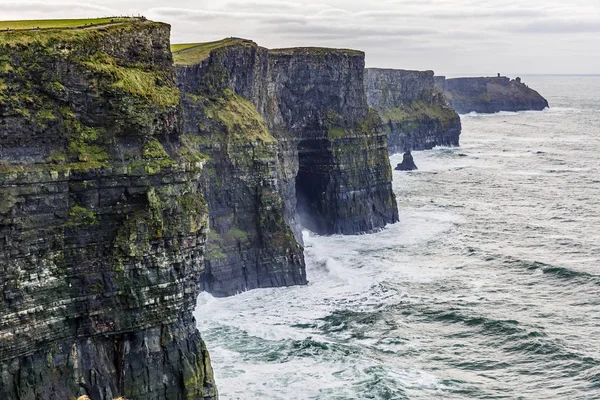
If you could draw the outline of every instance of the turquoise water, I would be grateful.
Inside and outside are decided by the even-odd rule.
[[[462,146],[412,153],[420,170],[408,173],[394,171],[394,187],[400,210],[400,222],[372,235],[320,237],[305,233],[309,286],[251,291],[231,298],[216,299],[202,293],[195,316],[211,354],[222,399],[600,399],[600,120],[600,77],[530,76],[523,80],[548,98],[552,108],[546,111],[463,116]],[[393,165],[401,161],[400,155],[390,157]]]

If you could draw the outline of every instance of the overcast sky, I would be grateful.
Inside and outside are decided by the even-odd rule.
[[[73,1],[66,0],[22,1],[0,0],[0,19],[58,18],[102,16],[122,14],[142,14],[151,19],[171,23],[173,43],[210,41],[232,36],[249,38],[266,47],[319,46],[354,48],[366,51],[368,66],[414,69],[434,69],[436,73],[452,75],[494,74],[559,73],[600,74],[600,0],[323,0],[221,0],[105,0]]]

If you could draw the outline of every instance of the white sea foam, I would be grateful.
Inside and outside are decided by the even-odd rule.
[[[199,296],[196,318],[211,354],[222,399],[397,399],[474,399],[486,397],[560,398],[571,392],[574,398],[593,398],[597,392],[584,373],[593,373],[600,341],[594,321],[598,319],[598,287],[594,279],[561,272],[561,267],[598,275],[600,213],[593,199],[600,197],[597,172],[600,120],[586,109],[584,118],[574,109],[556,107],[542,112],[463,117],[462,147],[412,152],[419,170],[411,173],[394,172],[394,189],[399,201],[400,222],[372,235],[321,237],[305,232],[308,286],[258,290],[219,300],[205,294]],[[560,268],[547,274],[533,260]],[[535,360],[535,374],[522,373]],[[572,93],[583,94],[589,85],[588,81]],[[549,169],[560,169],[570,173],[544,173]],[[399,163],[403,155],[393,155],[390,161]],[[594,87],[589,96],[598,96]]]

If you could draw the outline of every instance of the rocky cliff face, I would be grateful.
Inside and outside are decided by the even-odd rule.
[[[269,54],[269,101],[265,112],[274,132],[289,131],[298,142],[299,170],[296,179],[296,190],[298,202],[298,212],[304,226],[320,234],[353,234],[377,230],[389,223],[398,221],[397,207],[391,186],[391,169],[386,148],[386,135],[380,128],[380,120],[376,113],[368,107],[363,85],[364,69],[364,53],[356,51],[313,48],[272,50]]]
[[[364,84],[366,89],[368,104],[376,110],[381,116],[388,141],[388,148],[391,153],[399,153],[404,151],[430,149],[436,146],[458,146],[461,129],[460,117],[447,104],[441,95],[434,87],[434,76],[433,71],[416,71],[389,69],[368,68],[365,74]]]
[[[491,77],[446,79],[439,77],[436,82],[439,88],[443,90],[444,95],[450,105],[460,114],[465,114],[470,112],[487,113],[492,113],[503,111],[542,110],[549,106],[547,100],[536,91],[526,85],[518,78],[512,80],[506,77]]]
[[[202,280],[204,289],[216,295],[228,295],[252,288],[289,285],[306,283],[299,220],[308,228],[322,234],[338,233],[353,234],[375,230],[398,220],[396,203],[391,188],[391,170],[386,152],[385,136],[380,130],[377,116],[369,112],[361,83],[364,64],[362,52],[325,49],[294,49],[269,51],[249,41],[228,39],[220,42],[191,46],[176,54],[178,84],[183,94],[186,134],[208,158],[203,180],[213,230],[207,244],[207,268]]]
[[[298,167],[298,157],[294,151],[287,151],[287,142],[274,137],[255,107],[265,100],[267,57],[267,51],[248,41],[239,41],[222,45],[196,59],[194,64],[177,66],[177,78],[183,97],[186,139],[207,157],[202,177],[202,185],[209,208],[211,230],[207,244],[206,269],[201,278],[202,288],[216,296],[225,296],[260,287],[274,287],[307,284],[300,230],[295,218],[295,173]]]
[[[168,25],[142,21],[135,21],[98,28],[56,31],[0,33],[0,262],[3,267],[0,306],[0,399],[70,399],[85,394],[96,400],[125,396],[130,399],[215,399],[216,395],[209,357],[192,317],[198,291],[198,279],[204,268],[203,259],[208,217],[199,182],[203,158],[182,136],[179,94],[174,81]]]

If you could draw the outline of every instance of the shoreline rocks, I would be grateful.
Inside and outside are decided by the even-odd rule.
[[[403,154],[403,161],[396,166],[395,170],[402,171],[411,171],[416,170],[418,169],[415,163],[412,155],[410,151],[408,151]]]

